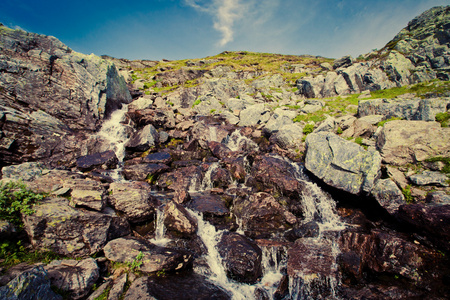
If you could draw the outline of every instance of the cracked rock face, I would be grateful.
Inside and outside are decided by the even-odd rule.
[[[354,194],[366,193],[370,191],[379,175],[381,160],[379,153],[375,151],[367,151],[360,146],[352,142],[343,139],[332,133],[312,133],[307,136],[306,141],[307,153],[305,161],[305,167],[316,176],[329,185],[348,192]]]

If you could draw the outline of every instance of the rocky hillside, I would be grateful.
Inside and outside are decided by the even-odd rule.
[[[450,7],[435,7],[411,21],[384,49],[354,59],[349,56],[334,60],[321,57],[282,55],[246,52],[226,52],[207,58],[176,61],[135,61],[75,53],[55,38],[0,27],[0,159],[3,166],[0,193],[1,256],[0,299],[32,299],[32,295],[52,299],[98,299],[449,299],[450,205],[450,112],[449,49]],[[23,180],[33,193],[12,182]]]

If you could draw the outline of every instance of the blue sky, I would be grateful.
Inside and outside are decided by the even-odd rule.
[[[198,58],[215,55],[224,51],[240,50],[286,54],[308,54],[334,58],[349,54],[355,56],[381,48],[416,16],[434,6],[450,4],[450,0],[375,0],[371,1],[343,0],[149,0],[145,1],[101,0],[58,1],[54,0],[0,0],[0,22],[7,26],[56,37],[76,51],[88,54],[108,55],[120,58],[152,60]]]

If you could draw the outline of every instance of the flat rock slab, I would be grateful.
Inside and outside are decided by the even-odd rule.
[[[116,167],[118,162],[118,159],[114,151],[110,150],[104,152],[83,156],[78,158],[76,162],[78,168],[82,171],[87,171],[97,167],[102,167],[105,169],[112,169]]]
[[[363,192],[369,192],[373,187],[375,181],[380,175],[381,158],[378,152],[374,151],[367,151],[356,143],[345,140],[332,133],[312,133],[307,136],[306,140],[307,154],[306,153],[305,167],[312,173],[327,184],[331,186],[348,192],[354,194],[359,194]]]
[[[438,172],[425,171],[422,173],[409,176],[409,179],[413,184],[421,186],[428,185],[439,185],[445,187],[449,186],[448,182],[450,180],[449,179],[445,174]]]
[[[122,171],[123,175],[128,180],[143,181],[149,178],[165,171],[169,170],[168,166],[164,164],[146,163],[144,164],[138,164],[129,166],[125,166]]]
[[[148,155],[144,158],[144,162],[156,164],[169,164],[172,160],[172,158],[170,154],[166,152],[156,152],[158,153],[153,153]]]
[[[404,165],[410,163],[420,162],[432,157],[441,156],[446,157],[450,156],[450,128],[442,128],[440,124],[436,122],[414,121],[395,120],[395,121],[386,122],[377,140],[377,146],[385,163],[395,165]]]

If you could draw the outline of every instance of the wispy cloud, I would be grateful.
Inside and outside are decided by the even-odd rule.
[[[221,39],[218,44],[220,46],[224,46],[233,40],[235,30],[234,25],[238,20],[242,19],[254,1],[248,1],[244,4],[242,0],[212,0],[208,1],[194,0],[185,0],[186,4],[194,8],[199,11],[204,12],[212,16],[214,21],[214,29],[221,33]]]

